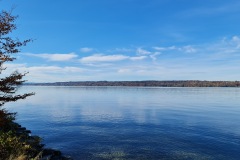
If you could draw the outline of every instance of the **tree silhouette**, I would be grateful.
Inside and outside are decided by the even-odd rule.
[[[19,94],[15,94],[19,86],[24,82],[23,77],[28,73],[20,73],[16,71],[11,74],[7,76],[1,76],[3,71],[7,69],[7,68],[3,66],[5,62],[6,62],[14,61],[15,59],[12,55],[20,52],[20,47],[25,46],[29,41],[30,43],[31,39],[21,41],[16,38],[17,39],[14,39],[9,36],[12,32],[13,31],[17,29],[16,24],[14,23],[17,17],[18,16],[13,16],[11,12],[5,11],[1,11],[0,14],[0,107],[7,102],[9,102],[16,101],[20,99],[24,99],[29,96],[33,95],[34,93]]]

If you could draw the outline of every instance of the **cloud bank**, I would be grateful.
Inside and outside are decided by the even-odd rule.
[[[40,54],[26,53],[22,54],[23,63],[15,64],[10,63],[4,66],[9,68],[3,72],[10,75],[10,71],[18,70],[24,72],[29,70],[28,79],[32,82],[44,82],[84,80],[165,80],[179,80],[183,79],[214,80],[239,80],[240,76],[239,72],[240,68],[240,36],[234,36],[230,38],[225,37],[215,43],[201,44],[194,45],[190,44],[179,46],[174,45],[166,46],[158,46],[140,47],[124,48],[124,50],[111,50],[111,52],[107,49],[99,54],[89,54],[84,56],[80,53],[73,52],[66,54],[52,54],[48,53]],[[28,57],[35,57],[34,61],[28,61]],[[86,51],[90,51],[87,48]]]
[[[60,54],[56,53],[54,54],[47,53],[37,54],[29,53],[25,53],[25,55],[30,56],[37,57],[49,60],[50,61],[68,61],[73,59],[79,56],[77,55],[76,54],[72,52],[72,53],[64,54]]]
[[[92,63],[107,62],[113,62],[127,60],[142,60],[146,58],[146,56],[140,56],[132,57],[124,55],[119,55],[121,54],[115,55],[109,55],[99,54],[95,54],[93,55],[81,58],[79,61],[82,63]]]

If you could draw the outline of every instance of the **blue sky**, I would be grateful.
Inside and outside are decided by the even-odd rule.
[[[17,55],[17,60],[12,63],[5,64],[9,68],[3,74],[4,76],[14,70],[25,71],[30,71],[26,78],[31,82],[79,81],[94,80],[107,80],[111,81],[120,80],[240,80],[240,0],[210,0],[206,1],[200,0],[84,0],[36,0],[32,1],[26,0],[2,0],[0,3],[0,9],[9,10],[14,7],[13,14],[20,16],[17,21],[18,29],[11,35],[22,39],[33,38],[34,42],[23,48],[21,52]]]

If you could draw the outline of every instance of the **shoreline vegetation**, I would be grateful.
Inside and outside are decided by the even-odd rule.
[[[44,86],[120,86],[139,87],[240,87],[240,81],[210,81],[190,80],[179,80],[165,81],[161,81],[148,80],[144,81],[75,81],[63,82],[43,83],[25,83],[24,85]]]
[[[16,113],[12,113],[7,110],[3,107],[5,103],[12,102],[16,102],[17,100],[24,99],[35,94],[36,93],[31,93],[17,94],[18,88],[27,80],[23,80],[23,77],[28,73],[26,72],[21,73],[17,71],[11,72],[13,73],[7,74],[1,75],[6,69],[5,63],[14,61],[17,56],[11,56],[20,52],[22,52],[20,48],[27,45],[33,39],[27,39],[22,41],[17,38],[12,38],[12,32],[17,29],[15,22],[17,16],[12,16],[12,10],[8,11],[1,10],[0,13],[0,72],[1,77],[0,78],[0,160],[66,160],[71,158],[62,156],[61,152],[53,149],[44,148],[44,146],[41,142],[41,138],[37,136],[32,136],[31,131],[22,126],[15,122]]]
[[[50,148],[46,148],[45,149],[44,144],[41,143],[41,139],[39,136],[31,135],[31,131],[26,129],[26,128],[15,122],[15,119],[16,113],[11,113],[4,109],[1,109],[0,112],[0,159],[3,160],[72,160],[71,157],[66,156],[62,155],[61,151]]]

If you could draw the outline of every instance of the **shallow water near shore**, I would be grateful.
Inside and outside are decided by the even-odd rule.
[[[176,159],[216,160],[223,159],[234,160],[238,160],[240,156],[240,88],[155,88],[133,87],[58,87],[36,86],[23,86],[19,92],[36,92],[36,95],[14,103],[9,103],[5,105],[7,109],[14,112],[18,112],[17,121],[23,126],[32,131],[33,134],[38,135],[44,139],[43,143],[48,147],[61,150],[64,154],[69,155],[76,160],[81,159],[159,159],[167,160]]]

